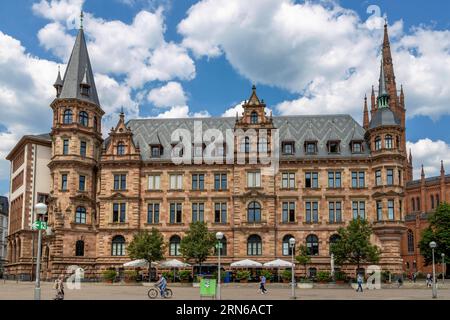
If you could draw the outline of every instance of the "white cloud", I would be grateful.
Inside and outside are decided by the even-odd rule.
[[[154,105],[159,108],[164,108],[168,107],[185,105],[187,99],[183,89],[180,83],[172,81],[161,87],[153,89],[149,92],[147,99]]]
[[[235,117],[237,112],[240,117],[242,115],[244,110],[243,107],[244,101],[241,102],[235,106],[228,109],[222,114],[222,117]]]
[[[292,0],[202,0],[191,7],[186,18],[178,26],[178,32],[183,35],[183,45],[190,49],[198,57],[212,58],[224,55],[236,71],[251,81],[281,88],[300,95],[296,100],[280,102],[276,107],[281,114],[349,113],[359,120],[362,115],[364,93],[370,93],[371,84],[377,84],[380,53],[383,32],[380,16],[362,22],[355,11],[346,9],[330,2],[313,2],[297,3]],[[405,35],[402,21],[398,21],[389,26],[397,84],[404,83],[408,116],[424,115],[436,118],[443,114],[449,114],[450,89],[447,84],[450,74],[450,33],[446,31],[435,31],[420,27],[412,30],[409,35]]]
[[[436,176],[440,174],[441,159],[444,161],[444,167],[446,170],[447,174],[450,173],[450,145],[441,140],[434,141],[428,138],[421,139],[414,143],[412,142],[407,142],[407,150],[411,149],[413,160],[414,176],[415,180],[420,178],[422,163],[424,166],[424,170],[426,177]]]
[[[202,111],[194,113],[190,112],[188,106],[176,106],[172,107],[168,110],[164,112],[157,115],[156,118],[186,118],[190,117],[201,118],[210,117],[210,114],[206,111]]]
[[[177,44],[164,41],[165,28],[163,11],[161,7],[153,12],[143,10],[137,13],[132,22],[128,24],[118,20],[109,21],[96,17],[89,13],[85,13],[84,28],[87,38],[90,55],[95,71],[112,76],[126,76],[125,83],[133,89],[140,89],[147,83],[151,81],[168,81],[176,78],[182,80],[192,80],[195,76],[195,65],[184,48]],[[70,34],[72,28],[78,28],[77,24],[72,23],[73,17],[80,14],[82,0],[42,0],[37,4],[33,6],[35,13],[52,21],[39,31],[39,38],[41,45],[61,59],[67,61],[73,46],[73,38]]]

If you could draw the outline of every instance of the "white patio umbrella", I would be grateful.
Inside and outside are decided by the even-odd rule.
[[[139,259],[137,260],[130,261],[128,262],[123,264],[124,267],[135,267],[148,268],[148,261],[144,259]],[[158,263],[154,262],[151,263],[152,267],[154,267],[158,265]]]
[[[278,259],[271,261],[263,264],[264,267],[271,268],[290,268],[292,267],[292,263],[284,260]]]
[[[236,268],[257,268],[262,267],[262,264],[258,262],[249,259],[245,259],[243,260],[231,263],[231,265],[229,266]]]
[[[174,259],[170,260],[164,261],[160,263],[160,267],[165,268],[173,268],[174,270],[174,282],[176,276],[175,269],[180,268],[190,267],[191,265],[187,263],[185,263],[176,259]]]

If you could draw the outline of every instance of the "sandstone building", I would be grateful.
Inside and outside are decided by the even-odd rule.
[[[25,137],[7,157],[11,162],[11,218],[8,241],[9,255],[8,274],[32,275],[34,245],[30,225],[34,218],[32,205],[38,202],[41,191],[49,206],[48,229],[44,236],[42,270],[44,278],[53,278],[73,264],[84,267],[86,277],[95,277],[104,269],[121,266],[128,261],[126,247],[138,230],[159,228],[168,244],[166,256],[172,258],[179,256],[180,241],[192,221],[205,221],[211,231],[224,233],[222,256],[224,265],[246,258],[262,262],[278,258],[289,259],[288,239],[294,237],[298,244],[305,244],[312,255],[309,273],[330,269],[330,243],[336,240],[336,230],[358,216],[373,222],[374,233],[372,241],[382,249],[380,264],[384,269],[399,273],[404,265],[401,254],[401,240],[406,229],[405,220],[409,207],[405,202],[407,184],[412,180],[412,165],[407,156],[405,124],[405,100],[403,90],[397,90],[387,28],[385,28],[378,92],[373,87],[370,101],[364,100],[363,127],[348,115],[289,116],[277,117],[266,114],[264,101],[258,98],[255,86],[244,106],[244,112],[235,118],[175,119],[138,119],[126,121],[123,112],[118,123],[103,141],[101,123],[104,114],[98,97],[83,30],[79,31],[64,77],[59,74],[55,83],[56,97],[52,103],[53,123],[49,136]],[[225,159],[222,164],[207,164],[202,155],[209,146],[194,134],[199,121],[203,132],[212,129],[226,137],[239,131],[245,133],[217,145],[212,154],[217,159]],[[35,174],[44,171],[49,181],[46,192],[30,188]],[[172,137],[177,128],[193,132],[188,148],[180,149],[180,141],[186,146],[186,136]],[[250,158],[264,152],[277,161],[268,163],[258,161],[251,163]],[[194,157],[192,163],[176,164],[171,160],[174,154]],[[41,148],[48,168],[33,164]],[[216,263],[214,255],[206,262]],[[245,163],[236,161],[241,155]]]

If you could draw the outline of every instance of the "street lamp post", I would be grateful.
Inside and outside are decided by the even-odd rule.
[[[36,272],[36,277],[34,295],[34,299],[37,300],[41,300],[40,275],[41,254],[42,238],[42,230],[39,226],[38,233],[38,246],[37,251]],[[47,206],[43,203],[38,203],[35,207],[35,211],[38,217],[38,221],[42,221],[42,217],[47,213]]]
[[[295,240],[293,237],[289,239],[289,242],[291,250],[291,256],[292,256],[291,260],[292,265],[291,266],[291,274],[292,272],[291,279],[291,287],[292,285],[291,292],[291,299],[296,299],[295,288],[295,273],[294,254],[295,244]]]
[[[433,241],[429,243],[429,245],[432,250],[432,259],[433,277],[432,296],[432,298],[437,298],[436,278],[435,267],[435,258],[434,251],[437,245],[436,242]]]
[[[444,285],[445,282],[446,266],[445,261],[445,254],[443,253],[441,253],[442,261],[442,281]]]
[[[217,247],[218,255],[218,276],[217,295],[217,299],[220,300],[221,298],[221,263],[220,259],[222,246],[222,242],[223,236],[224,236],[222,232],[217,232],[216,234],[216,238],[218,241]]]

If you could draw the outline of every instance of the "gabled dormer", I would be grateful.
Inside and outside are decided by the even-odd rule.
[[[252,87],[252,93],[249,99],[244,102],[243,107],[244,111],[241,116],[236,115],[236,127],[243,128],[269,128],[273,128],[273,122],[272,115],[268,116],[265,114],[266,105],[263,100],[260,100],[256,93],[256,87],[254,84]]]
[[[115,128],[113,127],[109,133],[109,137],[106,142],[106,145],[102,153],[102,161],[113,160],[140,160],[140,152],[139,147],[134,144],[133,138],[133,134],[130,128],[126,126],[124,113],[121,111],[118,123]]]

